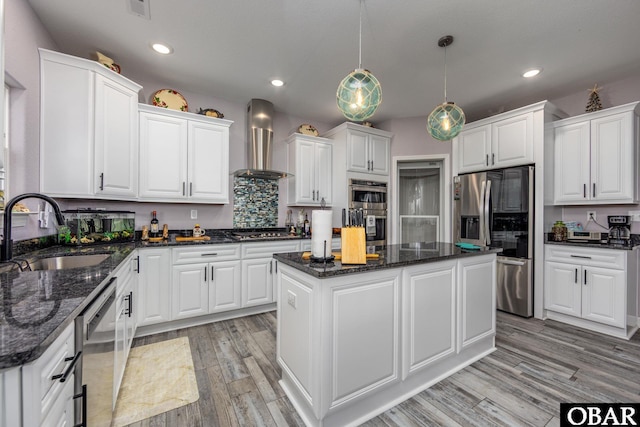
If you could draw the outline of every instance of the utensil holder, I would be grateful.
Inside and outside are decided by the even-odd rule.
[[[366,264],[367,257],[366,256],[366,236],[364,227],[346,227],[341,229],[341,246],[342,258],[341,260],[342,264]]]

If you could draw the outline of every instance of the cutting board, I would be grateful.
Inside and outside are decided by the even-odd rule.
[[[335,260],[339,261],[343,258],[341,252],[332,252],[332,256],[333,255]],[[366,259],[379,259],[379,254],[375,253],[371,254],[366,254]],[[303,252],[302,257],[305,260],[310,259],[311,255],[311,252]]]
[[[182,242],[201,241],[206,241],[210,240],[210,237],[208,236],[191,237],[187,237],[177,236],[176,238],[176,242]]]

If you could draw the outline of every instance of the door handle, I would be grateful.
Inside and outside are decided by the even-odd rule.
[[[586,192],[586,184],[587,183],[583,184],[583,198],[586,198],[587,197]]]
[[[596,183],[593,183],[592,196],[592,197],[596,197]]]
[[[103,191],[104,189],[104,173],[101,173],[100,176],[100,191]]]
[[[492,165],[495,165],[495,155],[496,154],[492,153]]]
[[[504,260],[498,259],[497,262],[503,264],[508,265],[521,266],[525,265],[525,262],[512,260]]]
[[[277,260],[275,260],[275,272],[277,275],[277,268],[278,264]]]
[[[207,270],[208,270],[206,266],[204,268],[204,280],[206,283],[207,279]]]
[[[570,257],[576,258],[587,259],[591,259],[591,256],[587,256],[575,255],[571,254]]]
[[[128,301],[129,306],[128,315],[130,317],[132,317],[133,297],[133,293],[134,292],[130,291]]]
[[[82,355],[82,351],[78,351],[73,357],[65,358],[65,361],[72,361],[67,367],[62,374],[53,375],[50,380],[58,380],[61,382],[65,382],[69,376],[80,359],[81,355]]]
[[[587,271],[585,268],[584,273],[584,285],[587,285]]]
[[[191,181],[189,184],[189,196],[192,196],[193,194],[193,190],[192,188],[193,186]]]
[[[490,165],[489,164],[489,154],[486,154],[486,166]]]
[[[270,263],[270,274],[273,274],[273,260],[271,260]]]
[[[214,280],[214,266],[211,266],[211,274],[210,279],[212,283]]]
[[[491,245],[490,222],[489,216],[490,214],[489,207],[489,203],[491,196],[491,180],[487,180],[486,188],[486,192],[484,204],[485,218],[484,217],[485,223],[485,229],[486,245]]]
[[[575,267],[574,283],[577,283],[578,277],[578,269],[576,268]]]
[[[184,197],[186,195],[185,190],[186,192],[186,182],[183,181],[182,186],[182,193]]]
[[[73,426],[74,427],[87,427],[86,417],[87,411],[87,385],[83,383],[82,387],[82,391],[80,393],[73,395],[73,399],[82,398],[81,408],[82,418],[80,423]]]

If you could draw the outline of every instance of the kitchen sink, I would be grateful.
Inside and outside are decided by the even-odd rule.
[[[99,264],[111,256],[111,254],[89,254],[85,255],[77,255],[52,257],[39,259],[30,263],[31,270],[56,270],[69,269],[94,266]]]

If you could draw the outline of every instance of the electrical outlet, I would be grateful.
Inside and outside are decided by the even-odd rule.
[[[596,211],[587,211],[587,222],[590,220],[597,221],[597,216]]]
[[[640,211],[636,210],[637,211],[629,211],[628,214],[631,218],[631,221],[636,222],[640,221]]]
[[[197,219],[197,210],[193,209],[191,211],[191,219]]]
[[[294,308],[296,308],[296,294],[294,293],[290,290],[288,290],[288,304],[292,306]]]

